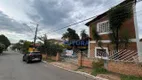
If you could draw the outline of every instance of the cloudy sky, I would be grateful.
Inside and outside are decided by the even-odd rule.
[[[58,31],[56,32],[52,30],[57,30],[70,24],[99,14],[104,12],[109,9],[115,5],[116,5],[123,1],[124,0],[0,0],[0,34],[4,34],[5,35],[9,38],[11,42],[16,42],[20,39],[33,40],[33,36],[35,29],[36,25],[34,24],[37,23],[39,24],[39,29],[38,36],[40,36],[46,33],[48,37],[49,38],[53,38],[60,39],[62,35],[66,30],[66,28]],[[142,6],[142,2],[139,2],[137,5],[138,26],[139,26],[140,37],[142,37],[142,27],[142,11],[140,11]],[[86,29],[87,33],[89,28],[84,25],[87,22],[83,22],[83,23],[73,26],[70,27],[74,29],[75,29],[79,35],[82,29]],[[31,21],[32,23],[32,24],[30,23]]]

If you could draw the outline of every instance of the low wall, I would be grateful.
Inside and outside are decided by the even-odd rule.
[[[92,64],[93,60],[87,58],[83,58],[82,61],[82,66],[92,68]]]
[[[56,56],[47,56],[46,54],[42,54],[42,59],[45,60],[49,59],[53,60],[58,61],[60,60],[60,56],[58,52]]]
[[[142,67],[140,65],[133,63],[119,62],[117,62],[109,61],[107,66],[107,70],[113,72],[127,75],[141,76],[142,76]]]
[[[52,56],[48,58],[51,58],[51,60],[55,60],[56,62],[56,56]]]

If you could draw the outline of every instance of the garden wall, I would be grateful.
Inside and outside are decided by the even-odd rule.
[[[78,59],[78,66],[82,66],[92,68],[92,63],[94,59],[92,58],[93,59],[89,58],[88,58],[81,56],[81,54],[79,52]]]
[[[113,72],[127,75],[141,76],[142,76],[142,66],[139,65],[134,63],[118,62],[110,61],[109,61],[107,66],[107,70]]]
[[[42,54],[42,59],[45,60],[49,59],[57,61],[60,61],[60,56],[58,52],[56,56],[49,56],[45,54]]]

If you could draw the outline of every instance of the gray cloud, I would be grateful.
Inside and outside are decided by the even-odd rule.
[[[22,25],[24,24],[20,23],[17,21],[11,18],[8,17],[10,16],[5,15],[1,10],[0,12],[0,30],[7,30],[12,32],[13,31],[17,33],[22,33],[29,32],[29,28],[28,30],[27,25]]]
[[[24,6],[23,9],[25,9],[21,11],[26,12],[22,14],[26,14],[26,17],[28,14],[28,19],[29,17],[30,21],[37,22],[39,23],[40,27],[39,27],[41,31],[38,31],[42,34],[51,30],[54,30],[59,29],[74,22],[76,22],[85,19],[89,17],[94,16],[106,11],[107,10],[113,6],[125,0],[23,0],[24,2],[25,3],[21,2],[22,6],[26,5],[26,9]],[[12,31],[18,33],[22,33],[26,35],[30,31],[27,26],[29,25],[24,25],[17,21],[12,19],[8,16],[1,12],[0,13],[0,29],[3,30],[7,30]],[[74,26],[73,29],[74,29],[79,33],[81,29],[85,29],[88,30],[88,27],[84,26],[85,22],[84,23]],[[60,32],[52,32],[59,35],[58,36],[65,32],[66,29],[62,30],[58,31]],[[18,16],[22,19],[21,20],[25,18],[22,16]],[[53,37],[54,34],[50,34],[48,35]],[[35,29],[35,27],[30,27],[33,29]],[[11,6],[13,5],[8,5]],[[56,34],[55,37],[56,39]],[[22,9],[21,7],[20,9]],[[15,7],[14,8],[15,10]]]
[[[103,3],[105,1],[103,0],[75,0],[73,1],[78,1],[83,4],[83,6],[87,7],[88,6],[93,7],[94,5],[94,7],[99,5]]]
[[[69,17],[70,19],[70,14],[74,7],[73,5],[68,2],[70,1],[63,1],[51,0],[53,1],[49,0],[51,1],[39,0],[34,0],[32,5],[30,6],[36,11],[36,15],[35,13],[27,13],[30,18],[34,20],[36,17],[36,19],[40,19],[40,23],[46,26],[51,26],[50,27],[52,29],[54,29],[58,27],[58,28],[61,27],[65,26],[66,25],[70,23],[67,21],[64,20],[67,19],[65,20],[70,20]],[[48,28],[50,28],[48,27],[46,27]]]

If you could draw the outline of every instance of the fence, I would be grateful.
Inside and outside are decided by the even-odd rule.
[[[128,62],[138,62],[138,54],[136,50],[131,50],[124,49],[120,50],[118,52],[114,51],[111,51],[108,57],[109,57],[109,60],[115,61]]]

